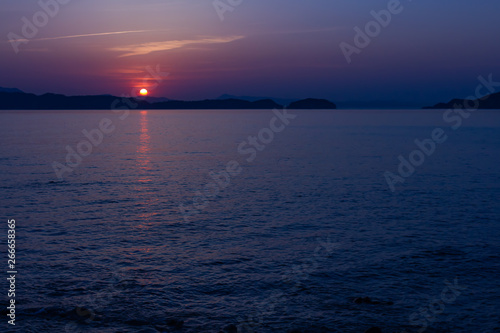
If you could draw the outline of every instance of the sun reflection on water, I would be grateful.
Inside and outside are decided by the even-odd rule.
[[[149,172],[151,169],[150,150],[151,152],[150,144],[151,138],[149,133],[148,122],[148,111],[144,110],[140,112],[140,133],[139,142],[137,150],[137,160],[140,173],[139,182],[150,182]]]
[[[147,229],[152,225],[151,221],[158,213],[153,207],[158,200],[155,194],[154,185],[152,177],[153,169],[151,158],[151,139],[149,127],[148,111],[142,110],[140,111],[139,130],[139,137],[138,141],[136,162],[138,171],[137,176],[136,196],[140,199],[137,208],[141,222],[135,227],[142,229]]]

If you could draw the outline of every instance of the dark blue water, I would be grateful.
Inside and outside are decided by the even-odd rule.
[[[16,332],[208,332],[231,331],[231,325],[239,326],[239,332],[284,332],[295,329],[305,332],[362,332],[377,325],[385,332],[499,332],[500,286],[500,169],[500,111],[477,111],[454,131],[442,119],[443,111],[402,110],[392,111],[293,111],[297,116],[269,141],[269,130],[263,150],[255,149],[255,159],[247,161],[251,154],[238,153],[238,146],[271,125],[272,111],[133,111],[123,120],[110,111],[66,112],[0,112],[0,155],[1,233],[6,240],[8,218],[16,219],[17,253]],[[435,128],[442,128],[447,136],[414,172],[391,191],[383,174],[387,171],[397,174],[399,154],[406,158],[416,149],[414,139],[428,139]],[[103,118],[109,118],[114,128],[93,150],[59,179],[53,168],[53,161],[66,165],[66,145],[75,149],[86,138],[81,130],[98,128]],[[211,176],[226,169],[229,161],[237,161],[241,169],[214,198],[195,194],[214,182]],[[2,331],[12,330],[3,311]],[[8,286],[3,277],[1,287],[6,298]],[[181,214],[179,204],[190,209],[190,213]],[[2,241],[2,254],[7,252],[6,242]]]

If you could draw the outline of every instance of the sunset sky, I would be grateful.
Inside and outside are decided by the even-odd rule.
[[[151,95],[180,99],[214,98],[223,94],[302,98],[309,97],[328,98],[334,101],[355,100],[388,100],[436,102],[469,95],[474,92],[477,76],[491,74],[500,79],[500,44],[498,40],[500,0],[471,1],[467,0],[422,0],[402,1],[403,12],[392,17],[392,22],[359,53],[353,55],[351,64],[347,63],[339,46],[342,41],[353,44],[355,26],[363,27],[373,19],[369,11],[386,9],[389,1],[369,0],[245,0],[231,11],[227,11],[222,22],[211,0],[73,0],[59,7],[59,12],[26,43],[19,44],[19,53],[15,53],[8,37],[11,32],[22,36],[23,16],[32,21],[34,14],[41,10],[37,0],[2,1],[0,5],[0,86],[18,88],[27,92],[39,93],[51,92],[74,95],[81,94],[127,94],[135,87],[151,88],[147,68],[158,68],[170,74],[158,86],[150,90]]]

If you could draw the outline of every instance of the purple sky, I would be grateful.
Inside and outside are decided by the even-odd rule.
[[[17,0],[0,3],[0,86],[17,88],[38,94],[48,92],[68,94],[130,94],[134,88],[150,87],[151,95],[182,99],[214,98],[222,94],[265,96],[288,98],[319,97],[335,101],[356,100],[393,100],[432,103],[469,95],[474,92],[477,76],[492,74],[500,80],[500,45],[498,41],[500,0],[469,1],[465,0],[405,0],[398,5],[399,13],[391,15],[391,22],[375,34],[368,46],[351,55],[352,63],[348,63],[339,45],[344,42],[354,46],[355,27],[365,28],[366,24],[374,19],[369,12],[387,9],[392,0],[310,0],[244,0],[237,6],[226,7],[227,11],[218,13],[212,0],[72,0],[60,5],[53,17],[39,13],[42,9],[37,1]],[[34,35],[23,36],[23,17],[32,24],[35,16],[40,26]],[[148,66],[170,74],[156,86],[147,70]],[[43,3],[52,3],[58,0],[42,0]],[[223,7],[228,0],[218,0]]]

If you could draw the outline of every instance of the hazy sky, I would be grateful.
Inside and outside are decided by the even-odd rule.
[[[214,98],[224,94],[302,98],[307,97],[329,98],[334,101],[353,100],[399,100],[436,102],[469,95],[474,92],[477,76],[491,73],[500,80],[500,44],[498,40],[500,4],[499,0],[406,0],[401,2],[402,12],[393,15],[390,23],[364,48],[352,56],[352,62],[348,64],[339,46],[342,41],[354,46],[355,26],[362,28],[373,18],[369,12],[386,9],[390,0],[247,0],[225,12],[222,22],[211,0],[73,0],[61,5],[54,17],[37,13],[43,9],[36,0],[2,0],[0,6],[0,86],[17,88],[34,93],[53,92],[67,94],[129,94],[132,88],[149,87],[154,96],[184,99]],[[170,74],[155,88],[146,67],[158,68]],[[23,17],[33,24],[34,14],[39,25],[37,33],[25,28],[32,35],[23,36]],[[19,52],[15,53],[13,43],[9,42],[9,32],[27,40],[17,41]],[[232,0],[219,0],[224,5]],[[57,0],[41,0],[50,3]]]

